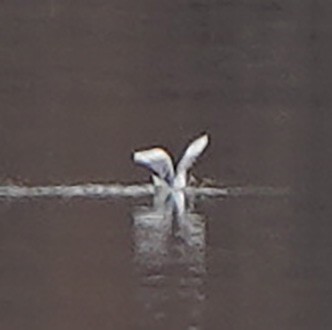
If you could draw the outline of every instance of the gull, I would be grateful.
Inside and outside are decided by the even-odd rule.
[[[154,185],[158,187],[167,187],[176,190],[180,190],[186,188],[188,183],[187,177],[187,173],[191,168],[197,159],[203,152],[206,148],[209,142],[209,138],[207,134],[204,134],[190,143],[183,154],[178,163],[174,166],[171,156],[162,148],[158,147],[146,150],[133,152],[133,158],[134,162],[147,168],[151,172]]]

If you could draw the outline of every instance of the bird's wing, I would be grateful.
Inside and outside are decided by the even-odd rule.
[[[209,141],[209,138],[207,134],[205,134],[195,140],[191,143],[189,145],[185,151],[177,166],[177,175],[181,172],[185,172],[191,168],[196,160],[200,156],[207,146]]]
[[[159,148],[154,148],[152,149],[134,152],[133,157],[133,161],[148,168],[153,174],[157,175],[160,179],[165,180],[169,185],[173,181],[174,175],[174,168],[173,163],[170,157],[163,149]]]

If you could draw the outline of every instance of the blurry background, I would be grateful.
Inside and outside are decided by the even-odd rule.
[[[127,181],[140,180],[145,175],[131,163],[130,154],[134,149],[152,145],[164,145],[177,155],[187,141],[205,130],[212,136],[212,146],[201,166],[203,174],[208,174],[225,183],[287,184],[291,181],[316,183],[318,179],[325,180],[322,165],[324,160],[331,157],[330,138],[327,128],[330,99],[328,87],[330,82],[327,72],[330,67],[331,50],[330,35],[331,6],[324,1],[252,1],[177,0],[173,1],[91,1],[33,0],[28,2],[16,1],[1,2],[0,95],[1,108],[0,117],[0,173],[2,178],[19,178],[34,184],[67,183],[93,181]]]
[[[227,202],[223,205],[208,204],[204,210],[216,221],[210,225],[209,283],[206,289],[211,298],[206,308],[206,328],[252,329],[330,329],[330,324],[331,268],[328,261],[331,256],[329,198],[330,169],[325,165],[331,158],[331,131],[329,127],[332,46],[331,41],[332,3],[321,0],[80,0],[3,0],[0,5],[0,181],[33,185],[145,181],[148,173],[133,164],[129,156],[133,150],[154,145],[163,145],[177,157],[189,141],[203,132],[211,134],[211,145],[196,168],[198,175],[214,178],[219,184],[290,187],[294,193],[291,200],[273,202],[264,200]],[[139,311],[130,296],[136,287],[131,262],[129,210],[125,202],[102,201],[59,204],[50,201],[12,202],[1,203],[1,280],[2,293],[0,321],[4,329],[98,329],[136,329],[137,325],[131,324],[125,311],[136,312],[144,330],[151,314]],[[226,253],[225,250],[254,251],[246,262]],[[164,310],[180,310],[175,294],[174,301]],[[187,329],[175,319],[171,328]],[[215,306],[225,308],[223,314]]]

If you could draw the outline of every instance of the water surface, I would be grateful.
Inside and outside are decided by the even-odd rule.
[[[100,184],[133,184],[147,181],[147,173],[133,164],[129,155],[135,150],[155,145],[164,146],[177,157],[189,141],[203,132],[211,134],[211,145],[194,169],[197,176],[210,178],[220,187],[236,187],[231,196],[215,198],[200,198],[179,217],[155,204],[152,197],[128,198],[95,195],[10,198],[0,198],[0,328],[8,330],[31,329],[166,329],[286,329],[330,329],[332,324],[330,309],[331,287],[331,255],[329,193],[330,174],[326,165],[331,158],[331,131],[328,127],[331,104],[329,75],[331,52],[329,39],[331,4],[321,1],[197,1],[187,0],[165,1],[91,1],[35,0],[30,2],[5,1],[0,4],[0,172],[1,186],[40,187]],[[280,193],[284,189],[291,193]]]

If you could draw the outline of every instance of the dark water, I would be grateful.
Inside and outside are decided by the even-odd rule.
[[[95,1],[2,1],[0,5],[0,182],[39,185],[145,181],[146,173],[132,164],[130,154],[134,149],[162,144],[177,156],[189,140],[206,130],[211,135],[211,145],[195,169],[198,176],[213,178],[219,185],[249,187],[289,187],[291,194],[247,194],[226,198],[198,200],[194,209],[177,219],[153,207],[149,198],[137,199],[106,198],[100,199],[73,198],[2,199],[0,205],[0,329],[234,329],[330,329],[332,325],[331,313],[331,215],[329,204],[331,177],[326,164],[331,158],[329,119],[330,106],[331,6],[327,1],[253,1],[178,0],[172,1]]]

